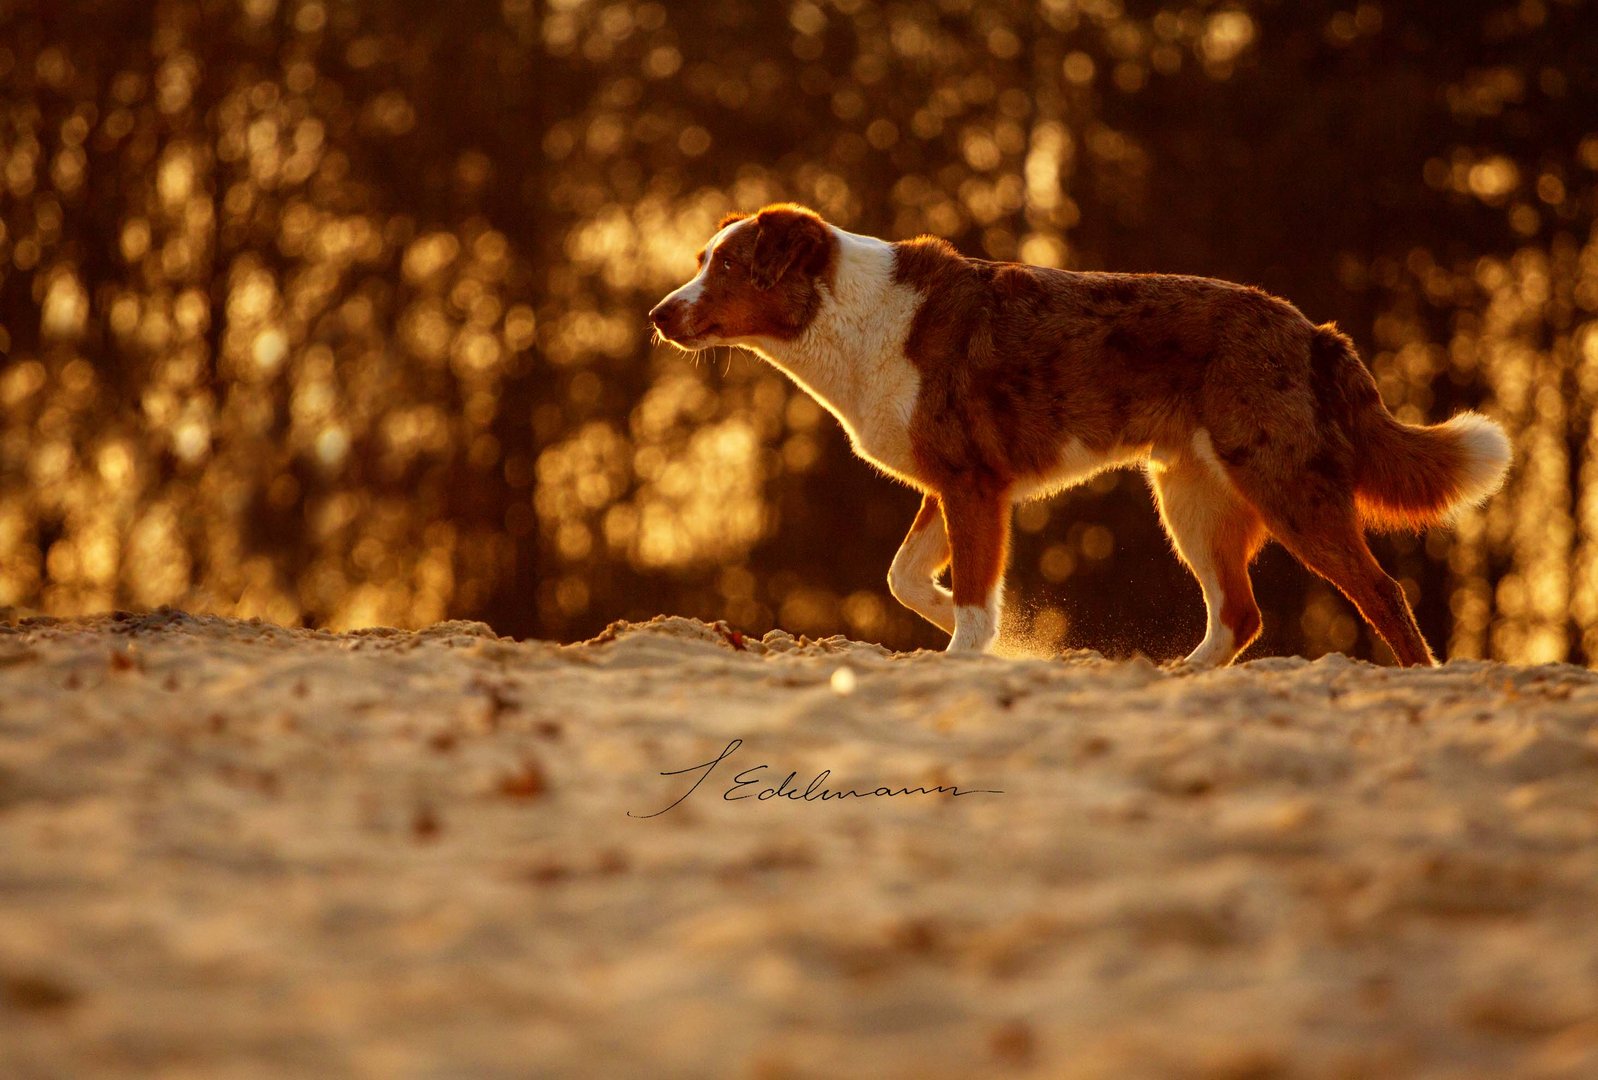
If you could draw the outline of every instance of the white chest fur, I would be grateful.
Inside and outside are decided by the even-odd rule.
[[[857,454],[891,474],[909,479],[914,471],[910,450],[910,422],[919,390],[920,376],[905,354],[905,343],[921,298],[915,290],[894,282],[894,253],[888,242],[833,229],[839,243],[839,256],[831,287],[813,321],[801,336],[791,341],[760,340],[754,348],[782,370],[840,420]]]

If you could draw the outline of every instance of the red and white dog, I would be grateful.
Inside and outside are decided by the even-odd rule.
[[[1501,426],[1467,411],[1438,426],[1410,426],[1394,420],[1349,340],[1331,325],[1315,326],[1289,303],[1249,287],[1199,277],[1073,272],[963,257],[944,240],[926,237],[894,243],[842,231],[803,207],[785,204],[727,218],[699,256],[699,273],[656,305],[649,317],[663,338],[687,350],[722,344],[747,347],[782,370],[840,420],[860,457],[924,493],[919,513],[889,570],[889,588],[898,600],[952,635],[949,651],[985,651],[997,637],[1012,504],[1064,489],[1107,467],[1143,463],[1174,548],[1203,586],[1208,632],[1184,663],[1196,669],[1228,664],[1257,637],[1261,623],[1247,568],[1269,534],[1343,592],[1406,665],[1435,663],[1401,587],[1374,560],[1363,535],[1368,527],[1423,527],[1498,490],[1511,454]],[[952,559],[952,593],[935,580]]]

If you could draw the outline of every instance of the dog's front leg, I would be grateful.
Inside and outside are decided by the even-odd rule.
[[[891,565],[888,580],[890,592],[900,603],[951,635],[955,629],[954,606],[951,592],[936,583],[937,574],[950,562],[951,553],[940,502],[937,496],[929,493],[924,496],[919,512]]]
[[[952,555],[952,576],[955,628],[947,652],[985,652],[997,639],[1002,603],[1003,576],[1007,558],[1011,508],[1006,488],[982,477],[947,486],[941,493],[944,518]]]

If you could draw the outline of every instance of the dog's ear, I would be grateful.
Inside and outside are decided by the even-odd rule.
[[[814,213],[798,206],[776,206],[762,210],[755,219],[756,235],[750,270],[751,281],[760,289],[770,289],[790,271],[797,270],[809,273],[820,273],[825,267],[829,251],[830,236],[826,224]]]

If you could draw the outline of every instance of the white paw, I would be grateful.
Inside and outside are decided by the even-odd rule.
[[[957,607],[955,611],[955,630],[947,649],[948,653],[986,652],[997,637],[997,613],[986,607],[969,605]]]
[[[1232,632],[1223,626],[1210,631],[1196,649],[1180,662],[1181,667],[1194,671],[1201,671],[1223,666],[1231,662],[1237,651],[1234,647]]]

